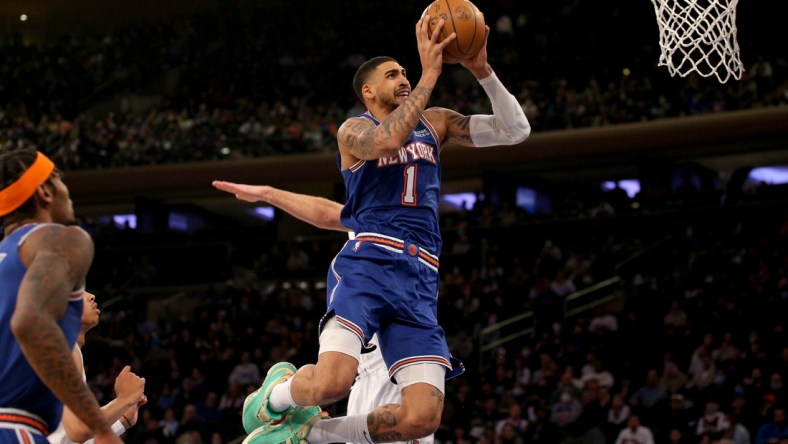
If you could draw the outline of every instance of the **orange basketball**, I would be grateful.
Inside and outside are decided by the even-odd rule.
[[[428,6],[423,15],[430,15],[429,29],[431,33],[441,18],[445,21],[439,40],[441,41],[452,33],[456,32],[456,39],[444,49],[444,62],[454,62],[475,56],[484,44],[486,31],[483,15],[475,5],[467,0],[436,0]]]

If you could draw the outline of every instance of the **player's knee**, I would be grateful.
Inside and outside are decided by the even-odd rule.
[[[349,392],[351,385],[338,380],[322,379],[314,386],[315,397],[321,401],[321,403],[335,402],[345,397]]]
[[[314,374],[316,368],[316,364],[305,364],[299,368],[296,374],[301,374],[307,377],[308,378],[312,378]]]
[[[410,436],[409,439],[418,439],[433,434],[437,430],[440,425],[441,419],[441,412],[436,410],[430,410],[420,409],[420,411],[412,412],[405,417],[404,426],[408,431]]]
[[[316,398],[319,399],[321,404],[338,401],[346,396],[349,392],[353,382],[355,375],[351,376],[351,372],[340,367],[331,368],[331,371],[326,372],[324,366],[321,370],[316,372],[316,378],[314,388]]]
[[[437,406],[424,403],[415,403],[410,405],[406,408],[402,408],[401,412],[403,417],[403,424],[408,431],[411,439],[417,439],[434,433],[438,428],[441,421],[442,409]]]

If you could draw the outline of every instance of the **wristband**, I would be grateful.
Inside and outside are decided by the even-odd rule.
[[[119,418],[117,421],[112,424],[111,428],[115,435],[119,436],[123,434],[126,430],[126,428],[123,424],[123,423]]]

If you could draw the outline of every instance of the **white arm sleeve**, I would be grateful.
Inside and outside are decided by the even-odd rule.
[[[521,106],[515,97],[507,90],[494,73],[479,81],[491,101],[493,111],[493,115],[474,115],[470,117],[469,129],[472,142],[477,147],[482,147],[517,144],[523,141],[530,135],[531,129],[530,125]]]

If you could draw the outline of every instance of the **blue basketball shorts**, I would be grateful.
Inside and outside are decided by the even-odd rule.
[[[459,361],[453,358],[449,352],[444,333],[437,320],[437,300],[439,280],[437,256],[420,248],[417,244],[391,237],[373,233],[358,233],[355,239],[347,242],[331,263],[327,279],[328,309],[320,324],[321,331],[325,320],[335,316],[339,325],[355,333],[366,348],[373,334],[377,332],[384,360],[392,378],[397,371],[407,366],[422,363],[435,363],[445,367],[448,379],[461,373],[464,369]]]

